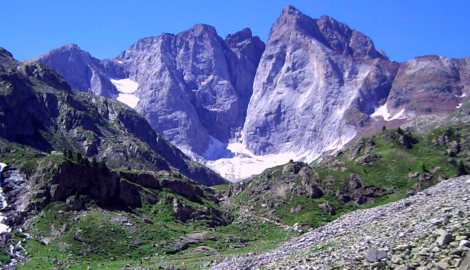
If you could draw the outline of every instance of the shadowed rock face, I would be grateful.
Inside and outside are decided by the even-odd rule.
[[[38,61],[45,64],[53,69],[65,78],[70,86],[82,92],[89,92],[109,98],[118,93],[114,85],[110,81],[108,75],[107,75],[101,62],[97,59],[91,56],[89,53],[82,50],[75,44],[69,44],[64,46],[60,47],[28,61],[26,62],[31,62]]]
[[[131,209],[142,206],[144,199],[149,203],[154,204],[162,199],[158,194],[166,187],[171,193],[180,195],[192,202],[202,205],[208,200],[217,205],[219,202],[215,195],[213,190],[195,183],[184,178],[174,178],[165,174],[148,172],[122,172],[118,173],[98,166],[73,163],[69,160],[61,163],[53,164],[39,160],[37,168],[25,175],[20,168],[9,166],[1,172],[3,190],[9,205],[4,213],[8,218],[7,222],[11,226],[21,225],[24,221],[36,214],[51,202],[62,201],[66,202],[69,210],[80,210],[84,208],[85,203],[92,199],[99,207],[110,209]],[[224,214],[211,206],[203,208],[212,215],[208,215],[211,226],[227,225],[228,221]],[[186,216],[175,212],[176,217],[184,222],[205,215],[201,211],[185,204],[180,204],[188,212]]]
[[[225,143],[243,125],[249,100],[251,96],[253,79],[264,45],[258,37],[253,37],[249,29],[245,29],[235,34],[228,36],[226,41],[220,38],[213,27],[205,25],[197,25],[189,30],[176,35],[164,34],[160,36],[140,40],[119,56],[117,60],[122,61],[129,72],[131,79],[139,83],[138,95],[141,100],[136,109],[160,132],[168,139],[183,148],[201,154],[205,152],[212,136]]]

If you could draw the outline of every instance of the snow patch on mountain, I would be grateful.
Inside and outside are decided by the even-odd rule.
[[[391,118],[391,114],[388,112],[387,105],[388,104],[384,104],[376,109],[372,115],[371,113],[371,117],[373,118],[384,117],[382,118],[386,121],[390,121],[398,119],[403,119],[407,116],[404,115],[405,111],[405,109],[403,109],[399,112],[393,116]]]
[[[122,79],[118,80],[110,79],[111,83],[115,85],[115,86],[119,92],[120,93],[112,98],[114,98],[134,109],[139,101],[139,98],[134,94],[136,91],[139,85],[138,83],[127,78],[128,79]]]
[[[292,160],[297,161],[301,161],[309,163],[319,158],[321,154],[326,151],[335,151],[341,149],[351,140],[355,137],[356,133],[352,132],[343,134],[339,136],[332,136],[326,145],[318,152],[312,149],[302,152],[293,152],[293,151],[275,154],[261,155],[256,155],[249,150],[243,142],[242,138],[238,139],[234,139],[229,143],[225,143],[221,142],[215,138],[211,137],[211,142],[207,150],[202,157],[198,157],[193,153],[186,151],[185,153],[199,162],[216,171],[221,175],[230,181],[236,182],[254,175],[262,173],[266,169],[285,164]],[[240,137],[239,133],[236,137]]]
[[[257,156],[247,149],[243,143],[236,142],[227,144],[226,148],[219,149],[218,153],[222,153],[223,155],[230,156],[206,161],[205,165],[221,174],[224,177],[231,181],[235,182],[253,175],[262,173],[266,169],[287,163],[290,159],[295,159],[299,156],[293,153],[289,153],[275,154],[263,156]],[[210,153],[214,155],[214,152]]]

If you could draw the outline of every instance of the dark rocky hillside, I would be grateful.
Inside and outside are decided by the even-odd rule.
[[[192,161],[180,151],[165,140],[148,124],[146,120],[131,109],[119,102],[90,94],[78,92],[72,89],[62,77],[45,65],[38,62],[22,64],[16,61],[4,50],[0,60],[0,106],[2,113],[0,117],[0,137],[11,143],[23,144],[45,152],[70,150],[81,154],[85,157],[94,157],[99,161],[103,161],[111,168],[125,168],[173,171],[184,175],[191,179],[207,185],[226,183],[218,174]]]

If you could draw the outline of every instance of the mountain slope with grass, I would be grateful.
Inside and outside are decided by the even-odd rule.
[[[266,170],[262,174],[229,186],[227,194],[231,201],[247,208],[256,214],[291,226],[296,223],[306,228],[317,227],[355,209],[372,207],[409,196],[456,175],[461,175],[469,173],[470,157],[470,125],[460,125],[449,127],[438,128],[427,133],[415,134],[401,129],[385,130],[374,135],[362,137],[337,153],[322,158],[321,162],[310,164],[299,162],[291,162],[285,165]]]
[[[2,49],[3,53],[0,57],[0,106],[2,113],[0,117],[0,137],[10,143],[16,143],[29,146],[44,152],[69,150],[87,157],[95,157],[98,161],[102,161],[112,168],[127,167],[135,169],[165,170],[180,173],[191,179],[207,185],[221,184],[226,181],[216,173],[192,161],[175,147],[171,145],[164,139],[150,126],[146,120],[129,107],[119,102],[101,97],[73,90],[61,76],[43,64],[36,62],[24,64],[15,61],[9,53]]]
[[[179,265],[181,258],[195,259],[198,265],[206,263],[205,256],[212,254],[242,252],[255,247],[272,247],[288,234],[256,220],[242,220],[239,224],[235,206],[222,206],[223,199],[220,191],[199,185],[196,180],[209,185],[227,183],[221,177],[208,169],[191,161],[154,131],[145,120],[124,104],[101,97],[75,91],[53,70],[40,63],[22,64],[14,60],[10,52],[0,49],[0,161],[2,168],[1,178],[3,191],[1,217],[7,228],[2,232],[0,261],[3,265],[10,264],[11,268],[34,269],[73,267],[79,269],[108,267],[119,269],[128,264],[137,264],[147,257],[164,266],[172,264]],[[272,240],[265,240],[266,235],[272,236]]]

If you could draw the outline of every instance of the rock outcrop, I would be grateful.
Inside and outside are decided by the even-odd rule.
[[[209,224],[213,226],[227,225],[228,220],[221,211],[206,205],[205,201],[211,201],[217,206],[218,200],[210,188],[202,187],[184,178],[176,177],[164,172],[159,173],[145,172],[122,172],[118,173],[110,170],[101,164],[92,164],[78,163],[72,159],[56,164],[51,163],[49,158],[45,155],[44,159],[39,160],[35,169],[27,171],[24,167],[16,167],[10,166],[2,171],[2,186],[8,206],[3,211],[7,218],[8,226],[15,227],[21,225],[27,220],[37,214],[51,202],[65,202],[68,206],[67,210],[74,211],[87,209],[85,205],[91,201],[101,208],[109,209],[141,207],[143,202],[154,204],[161,200],[160,192],[165,188],[170,189],[172,194],[182,196],[195,203],[201,205],[200,209],[183,201],[178,201],[178,206],[188,210],[183,213],[175,208],[175,217],[183,222],[210,217]]]
[[[464,94],[468,93],[470,86],[470,59],[452,59],[444,57],[431,55],[427,56],[418,57],[407,62],[401,64],[396,76],[393,82],[393,86],[387,99],[387,104],[392,114],[396,114],[401,110],[408,112],[412,112],[419,115],[424,114],[449,114],[454,112],[459,103],[463,103],[466,99]]]

